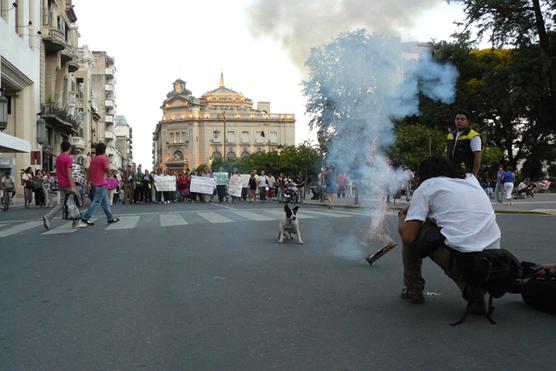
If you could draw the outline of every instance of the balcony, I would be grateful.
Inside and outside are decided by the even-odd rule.
[[[76,51],[73,47],[68,46],[62,50],[60,55],[61,57],[61,63],[63,64],[67,64],[68,66],[68,71],[70,72],[74,72],[78,70],[79,68],[79,59],[78,55]]]
[[[50,102],[42,106],[42,118],[50,124],[54,129],[58,129],[68,134],[77,134],[77,130],[81,124],[78,119],[62,108],[55,102]]]
[[[115,73],[115,68],[113,67],[109,67],[105,68],[105,75],[109,78],[113,77]]]
[[[114,124],[114,115],[105,115],[105,123],[108,124]]]
[[[114,102],[114,101],[110,99],[106,99],[108,100],[105,100],[105,107],[108,108],[114,108],[115,103]]]
[[[75,136],[70,138],[70,142],[72,146],[79,150],[85,150],[85,143],[83,138]]]
[[[109,141],[112,140],[116,140],[116,137],[114,133],[110,131],[105,131],[105,140]]]
[[[55,53],[64,49],[68,46],[67,45],[64,32],[53,27],[49,27],[47,30],[46,35],[42,35],[42,39],[44,43],[45,47],[45,52],[49,54],[51,53]]]
[[[106,92],[110,92],[113,93],[115,89],[113,84],[105,84],[105,90]]]

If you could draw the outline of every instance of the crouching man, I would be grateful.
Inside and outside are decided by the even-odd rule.
[[[422,259],[427,256],[443,269],[462,291],[463,297],[471,303],[470,314],[484,314],[486,310],[484,296],[482,292],[465,284],[462,274],[458,269],[454,254],[473,252],[479,252],[485,249],[499,249],[500,230],[496,222],[495,214],[489,199],[475,177],[465,175],[459,167],[442,158],[429,158],[421,163],[417,176],[420,184],[413,194],[409,208],[399,212],[399,233],[403,243],[404,287],[401,298],[413,303],[422,303],[424,299],[423,292],[425,282],[421,274]]]

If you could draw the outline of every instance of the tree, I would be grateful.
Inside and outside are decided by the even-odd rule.
[[[415,171],[423,160],[431,156],[445,156],[446,136],[442,131],[437,129],[428,127],[418,123],[409,125],[403,126],[397,131],[396,141],[390,150],[389,157],[395,165],[404,165]]]

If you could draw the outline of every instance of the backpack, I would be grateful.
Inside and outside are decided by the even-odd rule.
[[[63,210],[63,219],[75,221],[81,219],[82,217],[79,198],[77,194],[73,192],[69,192],[71,193],[66,194]]]
[[[467,253],[460,253],[456,252],[455,258],[458,269],[462,273],[465,283],[471,288],[485,291],[489,294],[488,307],[486,315],[487,319],[493,324],[496,322],[491,318],[494,310],[493,298],[501,298],[506,292],[511,292],[521,275],[521,265],[518,259],[511,253],[504,249],[486,249],[481,252]],[[464,298],[468,301],[468,305],[461,319],[450,325],[458,325],[465,321],[470,309],[471,299],[464,294]]]
[[[524,302],[532,307],[549,313],[556,314],[556,274],[550,273],[547,272],[544,277],[534,277],[528,280],[523,286],[521,293]]]

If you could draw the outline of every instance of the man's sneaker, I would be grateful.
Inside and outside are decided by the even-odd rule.
[[[110,224],[115,223],[119,221],[119,218],[114,218],[110,220],[108,220],[109,225]]]
[[[42,217],[43,223],[43,224],[46,230],[50,230],[50,223],[49,219],[45,216]]]
[[[73,224],[73,226],[72,227],[76,229],[81,228],[86,228],[88,225],[87,224],[82,222],[83,221],[78,221],[77,223]]]
[[[89,220],[82,219],[81,222],[89,226],[93,226],[96,224],[93,221]]]
[[[420,304],[424,303],[425,299],[422,291],[411,291],[407,288],[404,287],[402,290],[401,297],[402,299],[414,304]]]

